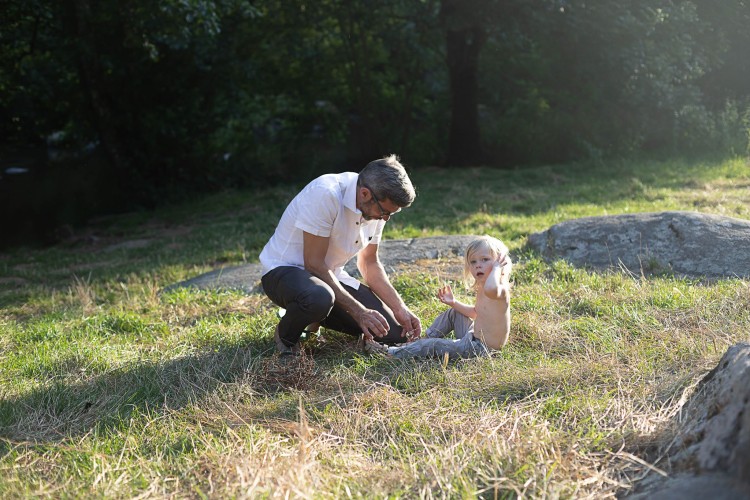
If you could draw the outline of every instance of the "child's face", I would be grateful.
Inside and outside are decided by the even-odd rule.
[[[480,248],[470,254],[468,258],[469,269],[473,278],[475,279],[477,283],[483,283],[492,270],[494,262],[496,259],[494,255],[486,248]]]

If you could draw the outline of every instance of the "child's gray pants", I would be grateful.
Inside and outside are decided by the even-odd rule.
[[[388,351],[393,357],[401,359],[416,357],[442,357],[447,353],[450,359],[463,358],[481,356],[488,354],[488,348],[479,340],[474,338],[473,333],[474,321],[450,308],[438,316],[426,332],[427,337],[401,346],[389,347]],[[455,340],[442,337],[454,330]]]

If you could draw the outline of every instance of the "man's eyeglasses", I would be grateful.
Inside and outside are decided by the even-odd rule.
[[[381,213],[381,218],[386,221],[392,216],[397,213],[401,210],[400,208],[393,212],[389,212],[384,209],[381,204],[379,200],[372,189],[368,186],[363,184],[362,186],[368,189],[373,199],[377,205]]]

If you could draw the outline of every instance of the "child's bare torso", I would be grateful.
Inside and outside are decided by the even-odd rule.
[[[477,294],[477,298],[475,306],[476,316],[474,324],[474,337],[480,340],[488,347],[492,349],[499,349],[503,347],[507,340],[510,327],[510,318],[509,295],[507,287],[504,288],[500,298],[495,300],[488,297],[480,290]]]

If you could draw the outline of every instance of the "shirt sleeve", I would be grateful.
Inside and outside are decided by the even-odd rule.
[[[306,188],[300,195],[297,216],[295,223],[295,227],[313,235],[324,237],[330,237],[334,223],[338,214],[339,200],[338,194],[328,186],[313,183]]]

